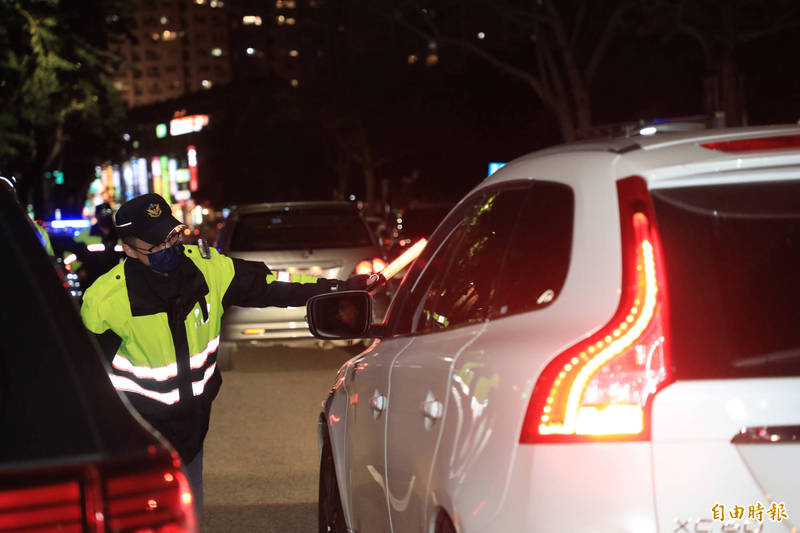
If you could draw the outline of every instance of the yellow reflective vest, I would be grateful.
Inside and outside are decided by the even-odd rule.
[[[167,276],[156,273],[138,261],[128,258],[103,275],[85,292],[81,312],[86,327],[95,334],[111,364],[110,378],[116,389],[125,392],[129,400],[144,418],[167,438],[186,461],[191,461],[200,450],[208,428],[211,404],[221,386],[222,378],[216,366],[216,354],[220,339],[221,319],[225,308],[231,305],[255,307],[278,306],[301,306],[313,295],[332,290],[338,281],[308,277],[304,283],[274,281],[274,276],[263,263],[230,258],[211,249],[210,258],[202,258],[198,246],[188,245],[178,268]]]

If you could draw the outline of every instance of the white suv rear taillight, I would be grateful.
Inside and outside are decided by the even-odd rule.
[[[650,438],[649,406],[656,391],[671,380],[668,355],[667,308],[666,290],[660,248],[652,206],[645,181],[639,177],[630,177],[617,182],[620,215],[622,251],[622,291],[619,307],[610,322],[588,337],[557,356],[540,375],[528,407],[520,438],[520,443],[583,442],[590,440],[638,440]]]

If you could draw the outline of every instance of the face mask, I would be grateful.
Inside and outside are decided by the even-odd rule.
[[[148,255],[149,263],[150,268],[157,272],[164,273],[170,272],[177,268],[183,255],[183,244],[177,244],[177,245],[163,249]]]

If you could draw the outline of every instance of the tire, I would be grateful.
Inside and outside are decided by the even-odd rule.
[[[220,371],[229,371],[233,369],[233,354],[235,350],[235,343],[225,342],[220,342],[217,352],[217,366]]]
[[[319,514],[319,533],[347,533],[347,527],[339,493],[331,447],[328,436],[325,434],[320,464],[319,485],[319,502],[318,506]]]

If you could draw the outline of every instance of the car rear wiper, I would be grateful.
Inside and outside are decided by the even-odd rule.
[[[800,358],[800,348],[794,348],[790,349],[777,351],[750,357],[737,359],[732,362],[732,366],[737,368],[754,367],[766,366],[773,363],[782,364],[794,361]]]

